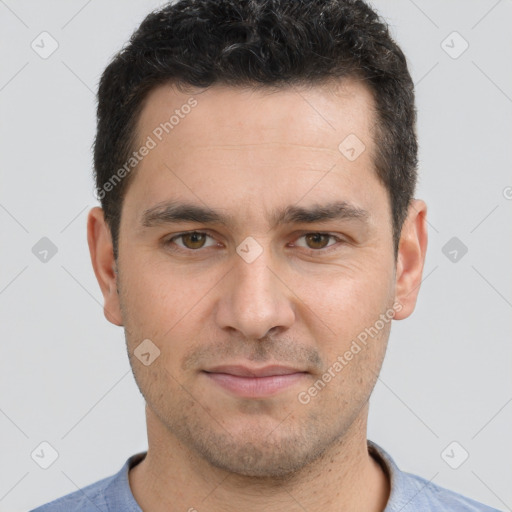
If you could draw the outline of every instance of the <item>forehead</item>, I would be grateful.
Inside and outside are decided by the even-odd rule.
[[[305,86],[286,86],[280,89],[231,87],[226,85],[216,85],[206,89],[192,88],[186,93],[171,85],[160,86],[149,93],[138,123],[138,132],[142,137],[152,133],[158,137],[175,139],[175,147],[191,148],[207,144],[233,148],[259,144],[283,144],[295,145],[298,152],[302,147],[331,150],[339,157],[339,145],[350,133],[358,136],[368,148],[372,142],[369,137],[374,121],[374,105],[372,93],[362,80],[347,78],[315,85]]]
[[[364,208],[364,198],[370,201],[377,182],[373,164],[374,144],[373,140],[374,110],[373,96],[366,85],[355,79],[345,79],[338,82],[306,87],[287,87],[277,90],[240,88],[218,85],[205,89],[191,89],[184,93],[171,85],[159,86],[148,95],[139,120],[137,133],[140,147],[150,139],[153,147],[137,166],[132,184],[128,188],[126,199],[131,195],[139,211],[160,202],[176,198],[199,201],[208,198],[208,206],[241,209],[259,204],[270,211],[280,201],[292,205],[307,193],[312,202],[350,199],[355,205]],[[337,193],[344,188],[345,195]]]

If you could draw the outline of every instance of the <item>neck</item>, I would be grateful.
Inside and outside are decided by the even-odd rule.
[[[378,462],[369,455],[367,447],[366,430],[368,407],[367,403],[346,434],[335,442],[320,458],[286,479],[276,480],[243,476],[214,467],[180,442],[162,424],[147,406],[148,451],[145,459],[130,471],[129,480],[132,493],[142,509],[154,512],[173,510],[224,512],[243,510],[249,512],[265,510],[270,512],[286,510],[296,512],[338,511],[353,512],[364,510],[370,512],[382,512],[385,508],[390,491],[388,478]]]

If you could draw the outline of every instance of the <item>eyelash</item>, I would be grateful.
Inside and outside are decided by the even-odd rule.
[[[329,236],[330,239],[334,239],[336,243],[320,249],[315,249],[300,247],[309,255],[317,255],[321,253],[324,254],[328,253],[335,249],[339,248],[339,244],[345,244],[346,240],[330,233],[322,232],[306,232],[297,238],[297,240],[308,235],[322,235]],[[214,239],[208,232],[194,230],[185,232],[175,235],[164,241],[164,246],[169,247],[172,243],[176,247],[170,250],[177,252],[190,253],[199,252],[202,250],[210,248],[215,246],[202,247],[198,249],[191,249],[182,247],[175,244],[174,241],[183,237],[183,236],[195,233],[201,235],[205,235],[210,238]]]

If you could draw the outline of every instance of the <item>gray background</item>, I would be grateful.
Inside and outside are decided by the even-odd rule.
[[[0,1],[0,127],[1,161],[0,221],[2,237],[0,267],[1,356],[0,361],[0,511],[23,511],[117,472],[128,456],[147,448],[143,400],[133,380],[126,355],[122,328],[112,326],[103,318],[102,297],[90,263],[85,231],[87,211],[96,204],[93,193],[91,146],[95,128],[95,92],[101,71],[149,10],[163,4],[157,1]],[[388,354],[371,401],[368,437],[387,449],[401,468],[502,510],[512,510],[512,379],[511,375],[512,239],[509,226],[512,207],[512,30],[512,0],[473,0],[380,0],[373,3],[389,22],[394,35],[406,53],[417,88],[420,147],[420,182],[417,195],[429,204],[429,248],[418,306],[412,318],[394,323]],[[48,237],[59,251],[42,262],[31,250],[42,237]],[[46,453],[37,462],[49,462],[49,450],[36,450],[44,440],[58,452],[58,459],[45,471],[32,459],[31,452]],[[51,40],[40,41],[45,30],[58,42],[58,49],[45,60],[31,48],[32,41],[50,50]],[[458,443],[446,458],[440,455],[453,440]],[[457,470],[450,467],[461,462],[464,449],[470,456]],[[442,249],[453,236],[456,245]],[[469,249],[463,256],[461,242]]]

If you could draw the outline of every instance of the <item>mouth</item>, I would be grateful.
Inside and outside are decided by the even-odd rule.
[[[261,368],[254,368],[236,365],[238,366],[218,366],[201,372],[212,382],[228,392],[237,396],[248,398],[263,398],[275,395],[290,387],[306,377],[309,373],[300,369],[281,366],[269,366]]]

